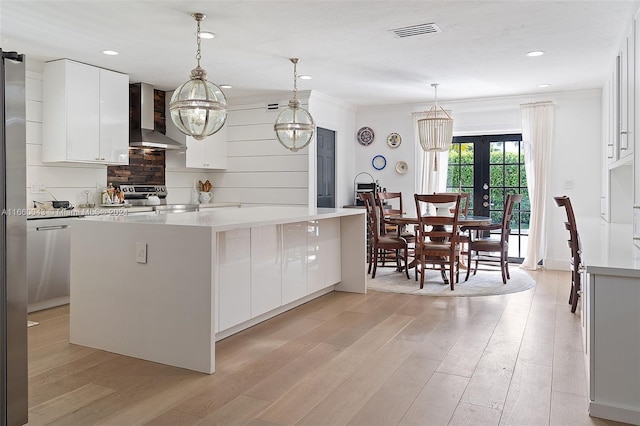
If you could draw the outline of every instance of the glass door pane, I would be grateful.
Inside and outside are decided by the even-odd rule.
[[[491,217],[494,224],[501,221],[506,195],[512,193],[523,194],[522,202],[515,207],[510,240],[509,256],[511,261],[521,262],[525,254],[528,235],[530,212],[530,204],[528,195],[521,134],[507,134],[503,135],[455,136],[449,152],[449,161],[447,181],[447,192],[468,192],[472,194],[469,214]]]

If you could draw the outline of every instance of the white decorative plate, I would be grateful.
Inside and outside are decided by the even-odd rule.
[[[404,161],[400,161],[396,163],[395,168],[395,169],[398,174],[405,174],[408,170],[408,166],[406,162]]]
[[[400,145],[402,140],[400,135],[397,133],[390,133],[387,138],[387,142],[388,146],[392,148],[396,148]]]
[[[358,130],[357,135],[357,140],[361,145],[366,146],[372,143],[374,139],[374,134],[373,130],[369,127],[363,127]]]

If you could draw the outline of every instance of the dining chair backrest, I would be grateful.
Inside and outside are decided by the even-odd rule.
[[[380,211],[387,215],[399,215],[403,214],[403,209],[402,192],[377,192],[377,199],[378,197]],[[385,202],[387,204],[385,207]]]
[[[404,212],[401,192],[379,192],[376,194],[380,221],[380,233],[384,235],[387,231],[383,218],[396,215],[402,215]],[[393,225],[392,229],[396,229]]]
[[[565,228],[569,231],[570,237],[568,244],[571,250],[573,259],[575,263],[579,264],[581,260],[581,255],[582,249],[575,216],[569,196],[558,196],[553,198],[559,207],[564,207],[567,218],[565,224]]]
[[[458,223],[460,211],[460,203],[461,197],[459,193],[443,193],[439,194],[415,194],[414,197],[416,205],[416,210],[418,218],[418,239],[423,242],[426,237],[433,241],[435,239],[448,239],[447,241],[453,243],[458,240]],[[453,203],[451,215],[433,215],[429,214],[429,204],[448,204]]]
[[[376,205],[374,195],[370,192],[365,193],[359,193],[359,197],[364,203],[366,211],[367,221],[367,228],[370,239],[372,243],[378,240],[379,234],[378,221],[378,217],[375,205]]]
[[[501,224],[501,243],[508,243],[510,232],[511,234],[511,223],[513,216],[513,212],[515,204],[521,202],[522,198],[522,194],[508,194],[504,204],[503,216]]]

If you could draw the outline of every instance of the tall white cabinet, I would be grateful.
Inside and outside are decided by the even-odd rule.
[[[128,164],[129,126],[129,79],[127,75],[69,60],[59,60],[45,63],[43,77],[43,162],[80,162],[110,164]]]

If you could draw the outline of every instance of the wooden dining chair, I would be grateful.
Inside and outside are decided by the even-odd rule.
[[[390,233],[398,235],[406,239],[409,244],[413,243],[415,240],[415,236],[413,231],[407,231],[405,226],[398,229],[399,225],[387,223],[384,219],[390,216],[400,216],[406,213],[403,208],[402,193],[400,192],[378,192],[376,196],[377,196],[379,211],[380,223],[380,230],[381,234],[385,234]]]
[[[415,255],[415,278],[420,274],[420,288],[424,288],[424,269],[439,269],[444,273],[448,266],[450,288],[454,291],[454,283],[459,279],[459,268],[460,246],[458,235],[458,223],[461,194],[414,194],[418,223],[416,230]],[[428,211],[428,204],[455,203],[454,213],[449,216],[430,215]]]
[[[401,270],[404,268],[407,279],[409,278],[408,269],[408,246],[407,241],[403,238],[394,234],[380,235],[379,221],[376,204],[376,199],[373,193],[360,193],[359,196],[364,202],[367,214],[367,227],[368,231],[370,248],[368,254],[368,273],[372,273],[372,278],[375,278],[377,268],[379,263],[389,258],[388,254],[393,253],[396,263],[396,269]],[[401,255],[404,262],[404,267],[401,262]],[[384,263],[380,266],[385,266]]]
[[[582,250],[580,238],[577,228],[575,217],[570,198],[566,196],[556,196],[554,199],[557,205],[564,208],[567,218],[565,223],[565,227],[569,232],[569,236],[568,245],[571,251],[571,286],[569,300],[571,307],[571,312],[575,313],[579,296],[581,291],[582,256],[581,258]]]
[[[504,285],[510,277],[508,266],[509,236],[511,232],[510,223],[513,216],[513,211],[515,204],[520,202],[522,198],[522,194],[508,194],[504,203],[503,215],[501,223],[488,225],[464,226],[460,228],[462,232],[468,231],[469,262],[465,282],[468,278],[471,270],[471,263],[475,260],[474,274],[475,276],[478,269],[478,265],[480,261],[484,263],[499,263]],[[501,231],[498,233],[491,233],[491,231]]]

